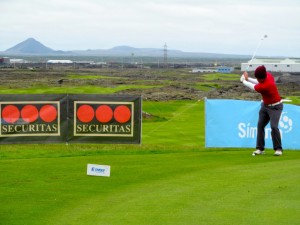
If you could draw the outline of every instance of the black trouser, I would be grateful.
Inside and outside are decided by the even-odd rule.
[[[259,118],[257,126],[257,136],[256,149],[264,150],[265,144],[265,129],[266,125],[270,122],[272,141],[274,150],[282,150],[281,137],[281,135],[278,126],[281,115],[283,108],[283,104],[281,103],[277,105],[273,106],[266,106],[266,105],[262,103],[261,108],[259,112]]]

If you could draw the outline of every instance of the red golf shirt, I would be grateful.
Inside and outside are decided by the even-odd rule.
[[[279,102],[281,99],[277,88],[275,83],[274,78],[271,73],[267,72],[267,76],[264,82],[256,84],[254,87],[255,90],[262,95],[263,100],[264,104],[273,104]]]

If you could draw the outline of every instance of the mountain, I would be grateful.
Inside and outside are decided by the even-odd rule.
[[[62,50],[56,51],[44,45],[38,41],[33,38],[28,38],[28,39],[1,53],[3,54],[10,55],[48,55],[57,56],[55,55],[64,56],[97,56],[120,57],[164,57],[164,48],[136,48],[128,46],[118,46],[108,49],[93,49],[83,50],[61,51]],[[186,52],[179,50],[168,49],[167,52],[168,57],[187,58],[248,58],[251,56],[243,55],[224,54],[212,53],[190,52]]]
[[[140,57],[163,57],[163,49],[151,48],[136,48],[128,46],[117,46],[109,49],[81,50],[73,50],[72,53],[78,55],[100,56],[125,57],[139,56]],[[169,53],[173,52],[173,50],[168,50],[168,54]]]
[[[6,50],[5,53],[12,54],[54,54],[59,52],[60,51],[55,51],[50,48],[47,47],[38,41],[33,38],[28,38],[28,39]]]
[[[85,50],[74,50],[69,53],[73,55],[86,56],[100,56],[123,57],[129,57],[133,56],[140,57],[164,57],[164,48],[136,48],[128,46],[118,46],[108,49],[99,49],[91,50],[93,49]],[[214,53],[192,52],[185,52],[180,50],[168,49],[167,52],[168,57],[173,58],[171,57],[182,58],[243,58],[247,59],[251,57],[248,55],[224,54]]]

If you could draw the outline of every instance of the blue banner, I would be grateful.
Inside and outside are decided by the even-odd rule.
[[[205,142],[206,147],[220,147],[255,148],[256,144],[257,128],[258,115],[260,108],[261,102],[257,101],[231,100],[212,100],[206,99],[205,104]],[[300,144],[299,140],[300,134],[300,107],[294,105],[284,104],[283,111],[280,119],[279,126],[282,138],[282,143],[283,149],[300,149]],[[269,123],[265,129],[265,134],[266,148],[273,149],[271,134],[271,129]]]

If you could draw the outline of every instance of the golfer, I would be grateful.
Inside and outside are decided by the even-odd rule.
[[[269,72],[267,72],[265,66],[261,66],[257,67],[254,73],[255,79],[248,77],[248,73],[245,71],[241,77],[241,82],[247,87],[261,94],[262,98],[262,102],[261,107],[259,113],[259,117],[257,127],[257,131],[256,150],[252,153],[255,155],[259,155],[264,154],[265,140],[265,129],[266,125],[270,122],[271,132],[273,147],[275,151],[274,156],[282,156],[282,150],[281,135],[278,126],[281,115],[283,108],[283,104],[277,88],[275,83],[273,75]]]

